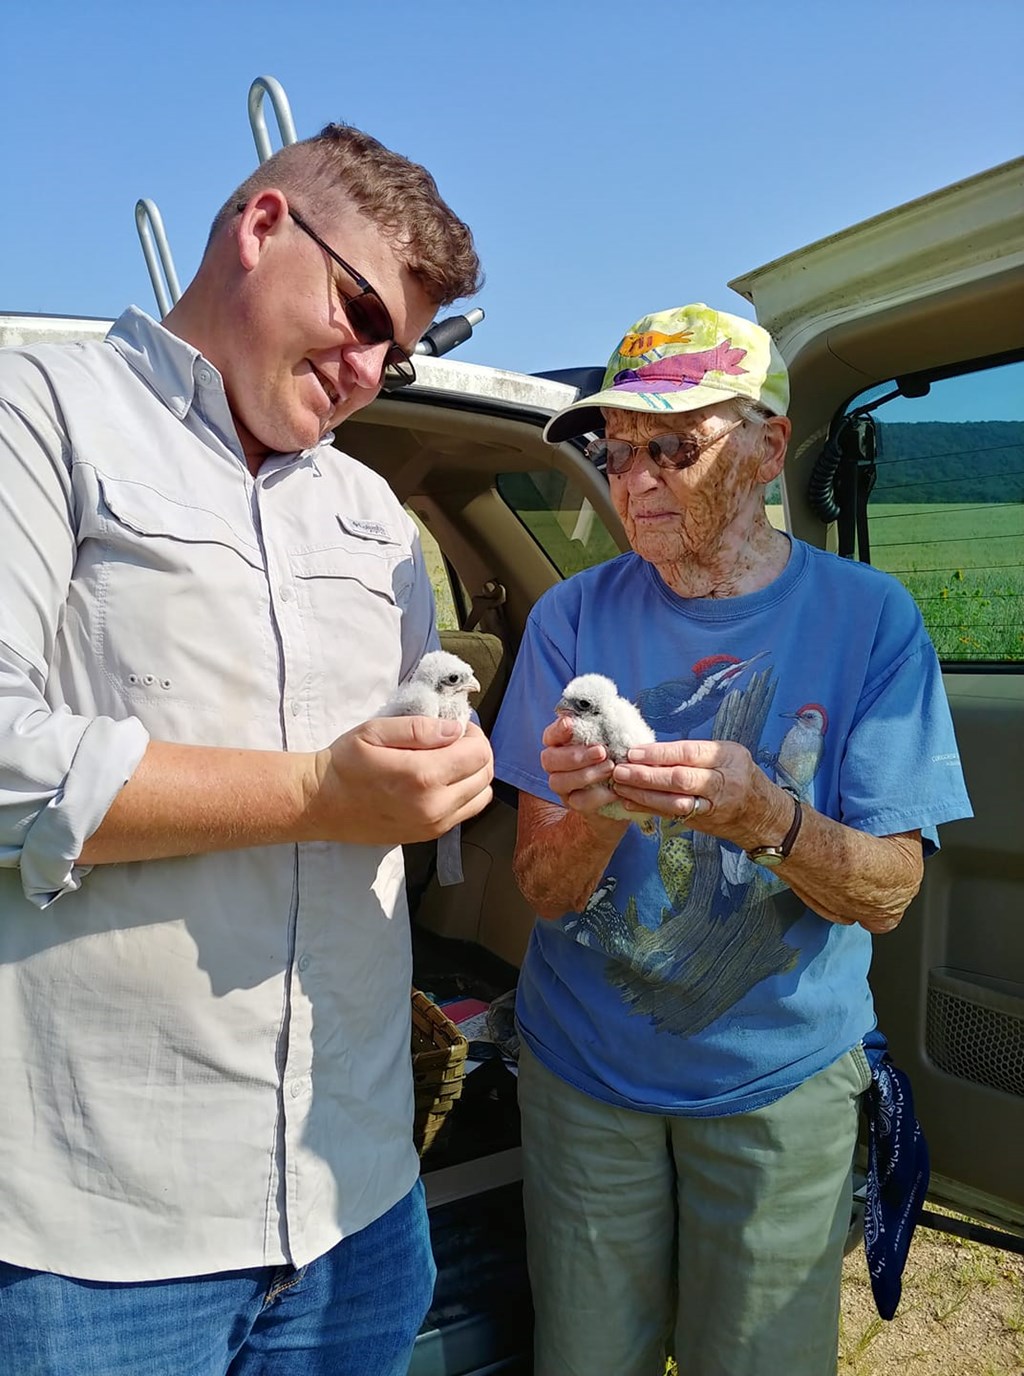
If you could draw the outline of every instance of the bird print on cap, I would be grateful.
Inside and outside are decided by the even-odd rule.
[[[657,359],[638,368],[622,370],[614,377],[612,387],[617,390],[659,393],[691,389],[700,385],[708,373],[715,372],[737,377],[748,370],[739,366],[747,353],[746,349],[733,347],[728,337],[711,349],[695,352],[684,352]]]

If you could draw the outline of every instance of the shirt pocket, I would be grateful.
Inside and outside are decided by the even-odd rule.
[[[257,545],[217,512],[183,502],[141,482],[98,473],[96,510],[84,517],[69,606],[68,626],[98,658],[121,699],[153,728],[160,729],[159,707],[176,699],[216,713],[266,693],[270,623],[263,559]]]
[[[327,543],[290,554],[289,559],[300,610],[311,644],[313,662],[320,666],[336,690],[342,685],[360,720],[393,693],[399,677],[402,651],[402,620],[416,574],[410,548],[385,527],[373,522],[350,523],[339,517]]]
[[[106,524],[107,535],[130,555],[138,554],[142,562],[165,555],[175,565],[181,560],[183,545],[218,545],[230,550],[254,568],[263,568],[263,560],[256,541],[243,534],[222,515],[203,507],[189,504],[138,481],[99,474],[98,483],[101,496],[109,514]],[[163,541],[170,541],[168,549],[160,549]]]
[[[331,542],[293,554],[291,560],[293,575],[302,580],[343,580],[357,584],[374,597],[381,598],[400,608],[406,606],[414,575],[411,551],[385,524],[372,521],[357,521],[338,515],[336,535],[332,532]]]

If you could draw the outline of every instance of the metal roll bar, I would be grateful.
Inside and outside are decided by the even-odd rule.
[[[161,316],[166,316],[174,304],[180,299],[181,291],[160,212],[151,199],[141,199],[136,202],[135,213],[136,227]]]
[[[257,77],[252,83],[248,95],[248,115],[260,163],[268,160],[273,152],[263,108],[265,96],[269,98],[276,116],[282,145],[288,145],[297,142],[297,137],[288,99],[280,83],[272,76]]]

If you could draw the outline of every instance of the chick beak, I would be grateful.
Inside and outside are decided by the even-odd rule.
[[[479,682],[475,676],[471,676],[468,682],[468,692],[478,692],[481,690]]]

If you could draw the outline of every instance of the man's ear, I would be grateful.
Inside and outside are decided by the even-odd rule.
[[[243,207],[236,229],[236,239],[241,266],[248,272],[255,267],[268,246],[288,223],[288,201],[284,193],[276,188],[265,188],[254,195]]]
[[[788,417],[772,416],[764,421],[764,452],[758,470],[757,478],[759,483],[766,484],[778,477],[782,471],[791,434],[791,423]]]

